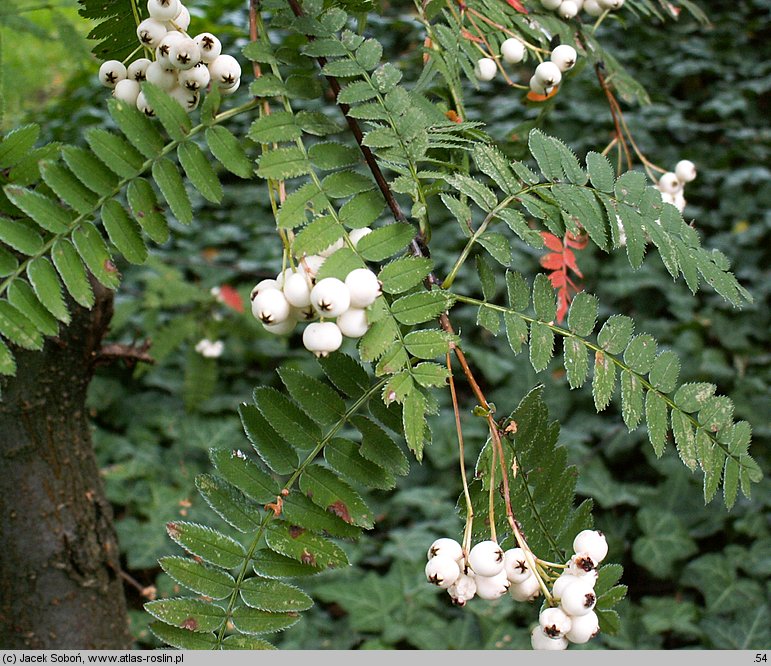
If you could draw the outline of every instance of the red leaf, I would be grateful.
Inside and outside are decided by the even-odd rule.
[[[509,4],[512,8],[521,13],[526,14],[529,12],[518,0],[506,0],[507,4]]]
[[[565,263],[561,254],[555,253],[550,253],[543,256],[540,260],[540,265],[548,270],[560,270],[564,267]]]
[[[563,246],[561,239],[557,237],[549,232],[541,232],[542,239],[547,248],[555,252],[562,252]]]
[[[577,264],[576,259],[574,254],[570,249],[566,249],[563,254],[564,264],[570,268],[578,277],[583,278],[583,276]]]
[[[561,324],[564,320],[569,308],[569,303],[570,299],[569,294],[566,289],[558,291],[558,298],[557,321]]]
[[[239,313],[244,313],[244,306],[243,301],[239,293],[232,287],[228,285],[222,285],[219,289],[219,293],[217,299],[228,307]]]
[[[566,245],[575,249],[580,250],[584,249],[587,245],[589,239],[587,234],[576,235],[570,232],[566,233],[565,243]]]
[[[563,272],[553,272],[548,277],[554,289],[560,288],[565,286],[566,282],[566,278]]]

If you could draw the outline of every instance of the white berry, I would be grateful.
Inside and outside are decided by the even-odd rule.
[[[573,18],[577,15],[579,10],[577,4],[571,0],[564,0],[559,7],[557,12],[560,17],[565,19],[569,19]]]
[[[439,538],[432,543],[427,552],[427,560],[440,555],[445,556],[456,561],[463,556],[462,547],[456,540],[449,538]]]
[[[476,544],[471,550],[468,557],[469,564],[476,574],[480,576],[495,576],[504,570],[504,552],[495,541],[488,540]]]
[[[570,642],[578,644],[583,644],[587,642],[599,632],[599,622],[595,611],[591,611],[584,615],[572,617],[571,629],[564,635]]]
[[[113,96],[117,99],[132,105],[136,105],[137,98],[140,92],[140,84],[136,81],[132,79],[125,79],[118,82],[113,90]]]
[[[310,298],[311,288],[309,281],[304,272],[296,272],[286,277],[283,286],[283,292],[288,302],[293,306],[297,308],[304,308],[311,304]]]
[[[340,280],[336,278],[330,277],[319,281],[313,288],[310,295],[311,303],[322,317],[336,317],[340,315],[350,307],[351,301],[350,293],[347,286]]]
[[[194,39],[199,47],[202,61],[207,64],[212,62],[221,54],[222,46],[220,40],[211,33],[206,32],[195,36]]]
[[[506,576],[506,572],[502,570],[497,574],[493,576],[485,576],[477,575],[474,579],[476,586],[476,594],[479,598],[487,600],[494,600],[504,596],[512,585]]]
[[[585,12],[589,15],[593,17],[598,17],[602,15],[605,10],[601,7],[597,0],[585,0],[583,8]]]
[[[572,620],[561,608],[547,608],[540,613],[539,618],[539,623],[543,632],[551,638],[558,638],[562,637],[569,632],[572,626]]]
[[[575,537],[573,543],[574,553],[586,553],[594,561],[595,566],[604,560],[608,552],[608,546],[606,538],[602,532],[594,530],[584,530]]]
[[[241,80],[239,78],[233,83],[229,85],[223,84],[217,84],[217,86],[221,96],[228,96],[233,94],[239,89]]]
[[[554,62],[543,62],[538,65],[534,74],[535,79],[539,82],[542,87],[547,88],[555,86],[560,83],[562,76],[560,69]]]
[[[296,324],[296,320],[290,317],[284,321],[274,324],[263,324],[263,328],[270,333],[274,335],[281,336],[287,335],[294,331]]]
[[[127,78],[140,82],[146,80],[146,73],[148,68],[152,63],[152,61],[146,58],[139,58],[130,64],[127,68]]]
[[[342,237],[318,253],[322,257],[327,258],[333,254],[338,250],[344,248],[344,241]]]
[[[575,554],[574,554],[568,562],[566,572],[569,574],[580,577],[596,572],[596,563],[587,552],[580,552]]]
[[[529,87],[532,92],[541,95],[547,95],[552,89],[544,87],[536,77],[532,76],[529,81]]]
[[[443,589],[447,589],[452,586],[461,575],[460,568],[455,560],[447,556],[438,555],[429,560],[425,568],[425,574],[428,581],[433,584]]]
[[[693,182],[697,175],[695,164],[689,160],[680,160],[675,167],[675,173],[679,181],[683,183]]]
[[[151,18],[143,21],[137,26],[137,36],[141,44],[151,49],[157,48],[162,40],[168,32],[166,26],[161,22]]]
[[[310,278],[314,278],[323,264],[326,258],[319,255],[306,255],[299,262],[298,266],[301,267]]]
[[[563,0],[541,0],[541,3],[544,8],[548,10],[554,10],[558,8],[561,4]]]
[[[197,92],[205,89],[209,83],[210,79],[210,74],[208,68],[203,64],[199,62],[197,65],[190,69],[180,71],[178,75],[178,82],[180,86],[192,92]]]
[[[172,20],[173,26],[169,26],[181,31],[186,32],[189,26],[191,21],[191,17],[189,11],[185,6],[180,3],[180,8],[179,12]]]
[[[177,86],[177,77],[176,72],[164,67],[158,61],[150,63],[145,73],[147,81],[167,91],[171,90]]]
[[[166,69],[176,68],[171,61],[171,50],[173,46],[179,42],[188,40],[185,36],[180,33],[175,31],[167,32],[155,50],[156,62]]]
[[[220,55],[208,64],[212,81],[219,86],[230,87],[240,80],[241,72],[241,68],[238,62],[233,56],[226,55]]]
[[[158,21],[168,21],[173,19],[180,11],[179,7],[180,5],[179,0],[148,0],[147,9],[150,17]]]
[[[262,290],[269,289],[281,289],[277,281],[272,279],[264,279],[256,284],[252,290],[250,296],[250,300],[254,301],[254,299]]]
[[[513,583],[518,583],[523,581],[529,576],[531,572],[526,559],[524,550],[520,548],[513,548],[504,552],[504,569],[509,580]]]
[[[172,66],[179,70],[187,70],[193,68],[200,62],[200,49],[197,43],[191,38],[184,38],[174,42],[171,47],[169,53],[169,60]]]
[[[501,55],[505,62],[513,64],[519,63],[524,59],[526,48],[523,42],[515,38],[507,38],[501,45]]]
[[[101,83],[105,86],[110,88],[114,88],[118,82],[127,78],[127,69],[120,61],[114,60],[107,60],[100,67],[98,76]]]
[[[531,573],[525,580],[519,583],[512,584],[510,589],[511,595],[516,601],[532,601],[540,595],[541,589],[537,577]]]
[[[477,587],[475,578],[462,572],[453,585],[448,588],[448,592],[452,599],[454,604],[461,607],[463,606],[476,595]]]
[[[575,616],[580,616],[588,613],[593,610],[596,602],[596,596],[594,592],[593,586],[583,580],[579,580],[568,585],[563,592],[561,598],[561,607],[568,615]]]
[[[303,332],[303,343],[306,349],[316,354],[315,356],[324,357],[340,348],[342,341],[342,335],[339,328],[332,322],[315,322],[308,325]]]
[[[350,303],[352,307],[364,308],[372,304],[381,293],[381,285],[377,277],[371,270],[364,268],[352,270],[345,279],[345,284],[350,293]]]
[[[368,331],[369,327],[366,310],[352,307],[337,317],[336,322],[342,333],[346,337],[356,339],[360,338]]]
[[[671,172],[667,172],[662,175],[658,183],[658,189],[667,194],[675,194],[682,189],[682,184],[675,173]]]
[[[318,314],[311,305],[301,308],[291,307],[290,312],[290,318],[300,322],[308,322],[317,318]]]
[[[264,324],[278,324],[288,319],[290,312],[290,306],[283,294],[279,289],[263,289],[257,294],[252,301],[252,315]]]
[[[536,625],[531,632],[531,644],[534,650],[564,650],[568,647],[568,642],[566,638],[551,638],[545,634],[539,625]]]
[[[550,58],[551,62],[557,65],[561,72],[565,72],[571,69],[575,66],[577,59],[577,53],[574,48],[566,44],[561,44],[552,51]]]
[[[372,229],[368,227],[357,229],[352,230],[349,234],[349,238],[354,248],[356,248],[360,240],[367,235],[372,232]]]
[[[474,72],[477,78],[481,81],[490,81],[495,78],[497,70],[497,66],[494,60],[490,58],[482,58],[477,61]]]
[[[568,585],[581,579],[580,578],[570,574],[564,573],[559,576],[553,585],[552,594],[556,599],[561,599],[563,593]]]
[[[200,100],[200,94],[196,92],[177,86],[168,91],[168,94],[180,104],[187,112],[191,112],[196,109]]]
[[[144,114],[149,117],[155,117],[155,111],[149,103],[146,98],[143,92],[140,92],[137,97],[136,104],[138,110]]]

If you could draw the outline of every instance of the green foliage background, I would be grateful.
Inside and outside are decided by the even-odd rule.
[[[771,147],[767,122],[771,64],[759,62],[747,78],[746,54],[759,53],[768,37],[769,7],[761,0],[709,4],[711,29],[687,19],[662,26],[623,13],[629,32],[607,25],[603,40],[649,91],[653,104],[629,110],[628,119],[640,147],[653,161],[670,168],[681,157],[697,162],[701,176],[687,188],[687,218],[695,218],[708,246],[725,251],[756,303],[738,312],[711,291],[691,295],[683,283],[673,284],[659,259],[651,258],[634,274],[620,252],[610,256],[588,250],[579,254],[587,291],[597,294],[607,314],[622,311],[684,359],[682,381],[713,381],[736,402],[736,417],[752,422],[757,460],[767,470],[769,429],[768,260]],[[106,368],[93,383],[90,400],[97,451],[116,519],[126,570],[143,585],[157,585],[159,597],[177,595],[174,583],[158,569],[157,557],[179,552],[166,536],[165,522],[179,518],[216,521],[194,489],[194,476],[211,468],[206,451],[212,446],[247,447],[235,410],[256,385],[277,382],[274,370],[280,357],[312,374],[319,371],[295,338],[288,343],[265,334],[250,316],[237,314],[217,303],[208,290],[223,284],[235,285],[245,299],[255,280],[275,274],[280,266],[280,247],[263,187],[234,180],[226,184],[223,206],[194,201],[197,225],[174,228],[175,234],[144,267],[120,266],[124,276],[111,337],[122,342],[151,337],[159,364],[147,369]],[[536,376],[525,357],[513,357],[504,343],[481,330],[465,345],[500,411],[509,412],[532,387],[543,382],[551,417],[562,421],[561,441],[580,470],[578,495],[594,498],[597,526],[609,535],[610,561],[623,563],[630,597],[621,604],[621,633],[592,643],[588,648],[742,648],[769,645],[771,550],[768,514],[771,486],[768,477],[755,487],[751,502],[741,498],[729,514],[718,499],[704,508],[700,480],[683,467],[672,447],[657,461],[641,432],[628,433],[618,414],[596,415],[588,389],[569,391],[559,360]],[[280,648],[492,648],[528,646],[527,629],[536,611],[521,604],[476,602],[461,610],[422,580],[426,547],[437,536],[457,536],[462,526],[454,507],[459,493],[454,426],[446,398],[440,416],[432,417],[433,444],[395,491],[370,493],[378,524],[360,542],[344,546],[354,566],[303,582],[304,589],[319,602],[297,626],[278,636]],[[551,114],[543,120],[507,87],[485,86],[468,110],[516,155],[522,155],[527,130],[534,124],[568,142],[580,156],[607,143],[611,127],[609,114],[591,72],[583,71],[553,100]],[[93,72],[71,78],[71,90],[52,99],[39,120],[51,138],[79,142],[85,125],[104,121],[103,91],[89,86]],[[418,68],[420,26],[396,4],[368,22],[371,33]],[[196,2],[201,27],[225,35],[232,51],[243,44],[243,2]],[[442,269],[464,244],[453,221],[431,243]],[[137,646],[155,645],[139,595],[129,587]],[[216,361],[202,358],[191,349],[202,337],[225,340],[226,353]],[[513,265],[526,276],[538,270],[539,252],[519,247]],[[470,465],[484,442],[484,424],[471,421],[466,433]],[[464,332],[474,329],[476,312],[458,307],[453,318]],[[470,267],[459,276],[459,283],[477,284]]]

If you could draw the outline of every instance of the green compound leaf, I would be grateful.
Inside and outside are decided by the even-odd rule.
[[[568,312],[568,328],[577,335],[584,337],[589,336],[593,331],[595,327],[598,310],[598,301],[596,297],[585,292],[581,292],[575,296]]]
[[[299,479],[299,487],[315,504],[341,518],[344,522],[371,530],[374,524],[374,516],[358,493],[329,469],[316,465],[309,465]]]
[[[83,223],[72,235],[73,242],[82,260],[97,280],[106,287],[114,290],[119,286],[120,277],[104,240],[95,226],[89,223]]]
[[[215,530],[204,525],[180,521],[166,523],[166,528],[170,538],[191,553],[205,561],[222,568],[229,569],[236,567],[242,562],[246,554],[243,546],[231,538]]]
[[[357,248],[362,257],[368,261],[381,261],[388,258],[401,251],[410,243],[415,235],[415,229],[410,224],[394,223],[374,230],[359,241]]]
[[[148,250],[142,238],[138,225],[128,214],[120,203],[115,198],[104,203],[101,212],[102,222],[112,243],[129,262],[135,264],[142,264],[147,260]]]
[[[153,241],[159,244],[165,243],[169,237],[169,231],[168,224],[162,210],[159,205],[155,192],[149,182],[143,178],[136,178],[130,182],[127,191],[127,198],[132,214],[143,230]]]
[[[385,265],[381,270],[378,276],[384,292],[392,294],[402,293],[411,289],[419,284],[431,271],[433,267],[433,263],[430,259],[422,257],[404,257]]]
[[[260,505],[247,498],[243,493],[224,481],[212,475],[206,474],[199,474],[195,480],[196,488],[207,503],[219,516],[238,531],[246,533],[254,531],[259,528],[262,517],[260,510]]]
[[[303,149],[296,147],[274,149],[264,152],[260,158],[258,164],[257,175],[266,179],[284,180],[310,174],[312,167]]]
[[[68,291],[75,301],[82,306],[88,308],[92,307],[94,303],[94,296],[85,268],[75,247],[67,239],[61,238],[53,246],[51,252],[51,258]]]
[[[251,178],[254,172],[254,166],[238,139],[225,127],[218,125],[207,128],[205,135],[208,147],[214,157],[230,172],[244,179]]]
[[[616,374],[616,369],[611,358],[599,350],[595,355],[594,371],[592,387],[595,405],[598,412],[604,410],[609,404],[615,388]]]
[[[286,367],[280,369],[278,373],[289,394],[314,421],[322,426],[331,426],[341,420],[346,414],[346,407],[344,402],[336,392],[326,384],[297,370]]]
[[[100,196],[110,196],[117,191],[118,179],[112,172],[108,171],[100,161],[85,149],[73,146],[65,146],[62,150],[62,155],[68,167],[83,185]]]
[[[40,234],[34,229],[32,224],[28,222],[14,220],[0,216],[0,240],[10,247],[25,255],[32,256],[36,255],[42,252],[43,248],[43,240]]]
[[[413,325],[433,320],[449,308],[452,300],[447,294],[441,291],[431,291],[429,292],[419,292],[402,297],[392,303],[391,311],[396,320],[405,325]]]
[[[301,563],[293,559],[264,548],[257,551],[254,556],[252,562],[253,568],[256,574],[265,578],[293,578],[311,576],[321,572],[323,568]]]
[[[49,259],[45,257],[38,257],[29,263],[27,269],[27,275],[37,297],[49,312],[60,321],[66,324],[70,323],[70,315],[62,293],[62,288],[55,270]]]
[[[55,234],[63,234],[67,232],[74,219],[72,212],[62,207],[55,201],[37,192],[20,187],[8,185],[4,188],[4,192],[10,201],[18,208],[25,213],[42,228]]]
[[[254,501],[263,504],[274,500],[279,492],[279,487],[274,478],[239,450],[225,449],[210,449],[210,459],[217,470],[226,481],[237,488]]]
[[[165,157],[153,162],[152,173],[153,177],[161,192],[168,203],[172,212],[179,222],[186,225],[191,223],[193,219],[192,206],[179,170],[175,164],[169,159]]]
[[[7,294],[8,302],[16,308],[19,312],[24,314],[39,332],[46,336],[52,336],[57,334],[59,330],[59,326],[57,321],[39,301],[30,285],[22,280],[15,280],[8,289]]]
[[[254,390],[254,400],[260,412],[274,430],[289,443],[300,449],[308,449],[315,445],[321,438],[321,432],[317,425],[290,399],[275,389],[267,387],[259,387]]]
[[[265,633],[274,633],[288,628],[295,624],[299,619],[298,613],[273,613],[251,608],[247,606],[242,606],[233,611],[232,616],[232,621],[235,627],[243,633],[259,635]]]
[[[187,142],[180,144],[177,149],[177,154],[179,161],[187,176],[197,191],[207,200],[213,203],[219,203],[224,195],[222,186],[210,162],[203,152],[195,143]]]
[[[255,406],[243,403],[239,407],[239,412],[245,432],[254,449],[269,468],[279,474],[289,474],[294,471],[299,463],[299,459],[295,450],[273,429],[265,418]]]
[[[348,560],[345,554],[337,545],[322,537],[311,533],[303,528],[291,525],[281,521],[273,521],[266,532],[266,540],[269,547],[274,551],[308,565],[325,568],[348,566]]]
[[[538,321],[533,321],[530,327],[530,362],[535,371],[539,372],[546,369],[554,353],[554,333],[549,326]]]
[[[121,178],[131,178],[136,176],[142,169],[144,161],[143,156],[128,142],[119,136],[100,128],[92,128],[86,132],[86,140],[94,153],[108,168]]]
[[[0,143],[0,169],[6,169],[12,167],[28,155],[37,141],[40,131],[40,126],[33,124],[29,124],[14,129],[7,133]]]
[[[571,388],[579,388],[586,382],[589,367],[588,358],[588,351],[583,343],[579,340],[572,338],[565,338],[563,345],[564,347],[564,363],[568,382]]]
[[[649,439],[652,446],[657,457],[661,457],[665,449],[667,441],[668,423],[668,406],[664,398],[659,394],[654,391],[648,390],[646,395],[645,406],[646,419]]]
[[[150,159],[159,156],[165,146],[165,142],[162,136],[158,131],[155,124],[134,106],[112,98],[108,103],[111,116],[125,136],[138,151],[146,158]]]
[[[162,622],[155,621],[148,625],[152,633],[160,640],[171,646],[179,649],[198,650],[211,650],[216,649],[217,643],[216,637],[211,633],[200,633],[187,629],[171,626]]]
[[[301,612],[307,610],[313,606],[313,601],[309,596],[296,587],[274,580],[268,580],[256,578],[248,578],[241,584],[241,599],[251,608],[278,613]]]
[[[213,599],[223,599],[229,596],[235,588],[235,581],[229,573],[206,565],[189,558],[174,556],[160,558],[159,563],[163,570],[178,583],[196,593],[207,596]]]
[[[159,620],[172,626],[195,632],[210,632],[219,628],[225,620],[226,614],[223,608],[215,604],[188,598],[180,598],[178,599],[163,599],[146,603],[144,607],[146,611]]]
[[[71,171],[61,164],[54,162],[43,162],[40,166],[43,180],[59,198],[80,214],[90,215],[97,206],[98,199],[94,193],[87,188],[73,175]]]
[[[142,90],[150,106],[154,111],[166,131],[174,141],[184,141],[193,126],[190,117],[180,104],[161,88],[146,81],[142,85]]]
[[[598,344],[605,351],[611,354],[620,354],[628,345],[634,329],[634,322],[630,318],[623,315],[613,315],[605,322],[598,335]]]
[[[324,458],[329,465],[344,477],[357,484],[367,487],[388,490],[395,486],[395,480],[394,476],[374,463],[363,457],[359,452],[359,446],[354,442],[340,438],[333,438],[324,449]]]
[[[28,317],[7,301],[0,300],[0,335],[4,336],[8,341],[25,349],[36,350],[42,349],[43,343],[43,338],[40,332],[34,324]]]

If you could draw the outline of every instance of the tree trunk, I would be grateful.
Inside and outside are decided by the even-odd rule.
[[[96,304],[90,311],[74,306],[71,326],[61,328],[60,337],[47,339],[42,352],[17,351],[17,376],[3,382],[0,403],[0,648],[33,649],[127,649],[131,643],[111,508],[106,499],[92,447],[89,422],[85,407],[87,390],[101,344],[112,315],[112,294],[95,284]]]

